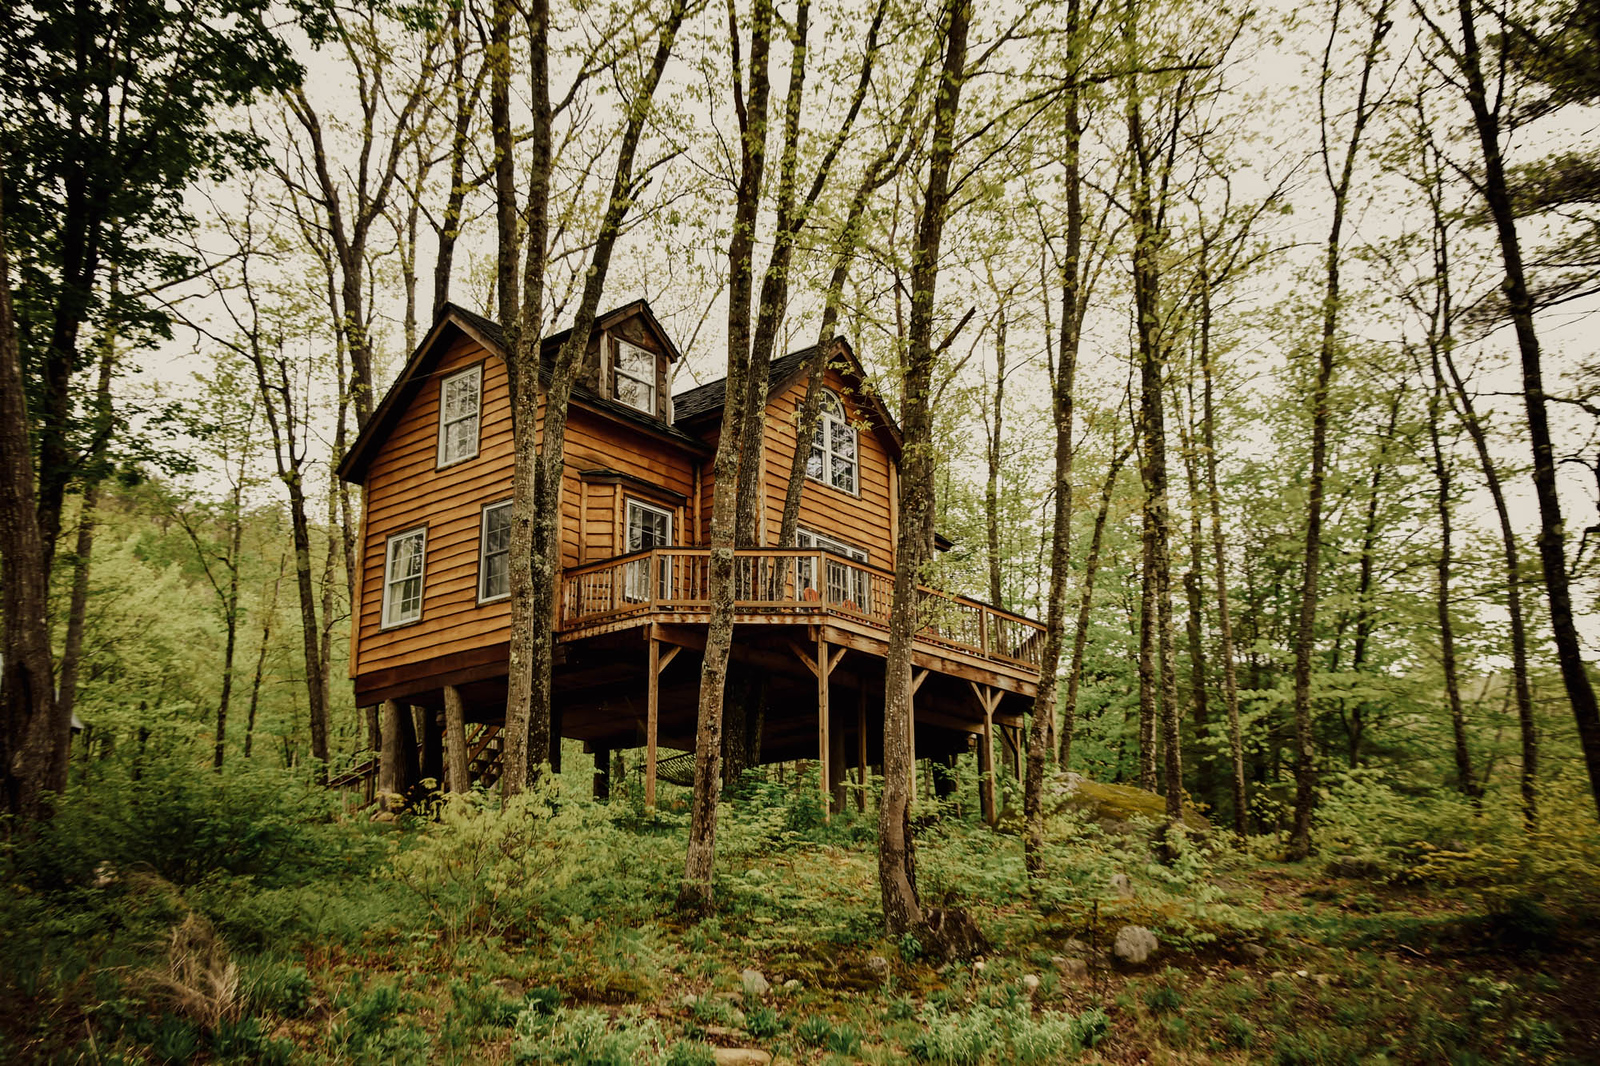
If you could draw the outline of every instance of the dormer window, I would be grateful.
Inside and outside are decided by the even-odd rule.
[[[613,394],[615,399],[648,414],[657,415],[657,357],[652,353],[625,341],[617,340],[615,344],[613,364]]]
[[[440,386],[440,409],[437,464],[440,468],[477,457],[479,450],[482,365],[442,378]]]
[[[807,468],[807,476],[853,495],[857,492],[857,430],[847,422],[844,408],[837,395],[831,391],[824,391],[820,416],[816,432],[813,438]]]

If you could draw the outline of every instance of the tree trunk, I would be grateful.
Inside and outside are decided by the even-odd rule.
[[[1506,274],[1504,292],[1517,337],[1522,371],[1525,406],[1533,457],[1533,480],[1540,513],[1538,544],[1558,661],[1578,732],[1596,806],[1600,811],[1600,706],[1583,660],[1581,644],[1575,627],[1564,546],[1565,535],[1543,384],[1542,357],[1535,327],[1533,305],[1527,287],[1515,217],[1501,153],[1499,114],[1488,105],[1471,0],[1458,0],[1463,39],[1460,62],[1485,164],[1482,188],[1497,233]]]
[[[1223,693],[1228,723],[1231,765],[1231,787],[1234,810],[1234,829],[1242,837],[1246,834],[1248,813],[1233,630],[1228,588],[1226,553],[1221,513],[1221,499],[1218,484],[1218,460],[1215,438],[1214,388],[1209,346],[1202,347],[1203,403],[1203,444],[1206,460],[1207,491],[1212,532],[1213,561],[1219,629],[1219,652],[1223,673]],[[1204,314],[1209,315],[1209,285],[1203,283]]]
[[[1365,53],[1352,129],[1339,178],[1333,179],[1331,158],[1324,152],[1324,167],[1333,197],[1333,215],[1325,252],[1325,288],[1317,371],[1311,395],[1312,420],[1311,467],[1308,479],[1308,504],[1301,585],[1294,642],[1295,801],[1293,826],[1285,855],[1291,862],[1311,855],[1311,822],[1315,799],[1315,753],[1311,706],[1311,666],[1314,653],[1329,418],[1329,396],[1336,365],[1340,286],[1341,241],[1347,200],[1361,136],[1373,109],[1368,107],[1369,82],[1382,42],[1390,27],[1387,17],[1388,0],[1381,0],[1372,18],[1372,33]],[[1337,9],[1323,66],[1324,87],[1329,72],[1330,55],[1338,30]]]
[[[1065,27],[1069,67],[1064,99],[1063,179],[1066,202],[1066,229],[1061,271],[1061,320],[1057,363],[1051,381],[1054,430],[1054,500],[1049,557],[1049,591],[1038,690],[1034,703],[1034,727],[1029,739],[1023,801],[1026,830],[1024,837],[1025,865],[1031,880],[1041,871],[1044,840],[1043,783],[1047,752],[1054,728],[1041,728],[1041,714],[1052,724],[1056,718],[1057,683],[1067,612],[1073,496],[1075,385],[1085,299],[1082,263],[1083,213],[1079,154],[1083,129],[1080,110],[1080,0],[1068,0]],[[1075,685],[1071,680],[1063,725],[1063,750],[1069,750],[1075,707]],[[996,447],[998,443],[1000,394],[997,386]],[[996,558],[997,543],[991,543],[991,559]]]
[[[1067,693],[1062,709],[1059,764],[1063,769],[1069,767],[1076,717],[1076,710],[1096,578],[1099,566],[1104,533],[1117,476],[1131,453],[1131,445],[1121,449],[1112,457],[1103,482],[1086,561],[1074,633],[1073,648],[1067,678]]]
[[[1004,605],[1000,543],[999,499],[1006,365],[1006,340],[1007,324],[1003,305],[999,313],[996,336],[996,380],[993,400],[994,406],[993,423],[987,444],[987,473],[985,489],[985,510],[987,545],[988,593],[990,603],[998,607]]]
[[[879,812],[879,877],[886,930],[890,938],[925,929],[926,918],[917,892],[911,810],[911,777],[912,681],[914,638],[921,625],[919,584],[922,568],[932,554],[935,497],[931,381],[937,353],[932,340],[935,294],[942,237],[950,200],[950,171],[955,151],[955,124],[964,77],[972,0],[947,0],[941,20],[946,49],[932,116],[932,139],[922,213],[912,259],[910,320],[907,338],[903,415],[903,453],[899,486],[899,522],[885,680],[884,785]]]
[[[1196,782],[1199,793],[1210,806],[1217,806],[1215,765],[1209,742],[1210,730],[1207,669],[1205,651],[1204,577],[1203,504],[1199,485],[1198,460],[1195,447],[1197,431],[1192,377],[1189,384],[1189,420],[1183,436],[1185,477],[1188,491],[1189,529],[1189,565],[1183,579],[1188,609],[1186,628],[1190,666],[1191,705],[1196,744]],[[1209,344],[1202,326],[1201,347]]]
[[[539,541],[539,446],[541,343],[550,188],[551,114],[548,61],[549,0],[532,0],[527,16],[530,45],[530,160],[527,204],[518,212],[513,157],[515,142],[509,111],[511,0],[495,0],[488,62],[492,64],[490,103],[497,204],[497,298],[508,349],[507,372],[511,396],[514,459],[508,572],[511,606],[502,790],[508,796],[522,790],[549,761],[550,737],[549,703],[535,690],[542,631],[552,625],[550,614],[539,615],[537,590],[555,580]],[[516,270],[519,247],[524,256],[521,283]],[[527,229],[519,246],[519,213]]]
[[[733,92],[740,123],[741,171],[729,244],[728,360],[723,415],[713,469],[715,491],[711,518],[708,581],[710,615],[702,664],[697,721],[693,802],[684,873],[677,899],[679,909],[694,915],[705,914],[713,904],[712,879],[715,853],[716,807],[721,790],[724,712],[734,615],[735,553],[740,522],[741,450],[746,441],[745,419],[761,417],[761,410],[747,410],[753,367],[751,353],[751,310],[755,232],[766,154],[770,43],[774,14],[770,0],[755,0],[752,10],[749,96],[742,97],[737,73]],[[739,33],[735,11],[729,7],[730,33],[737,68]]]
[[[25,384],[12,301],[12,288],[3,205],[0,205],[0,608],[4,629],[4,661],[0,684],[0,770],[4,777],[6,811],[27,821],[49,815],[46,793],[62,791],[66,783],[66,766],[59,753],[70,748],[70,719],[61,719],[56,705],[48,617],[48,567],[35,498]]]
[[[1441,666],[1451,718],[1458,789],[1473,800],[1481,799],[1483,790],[1475,778],[1467,736],[1458,672],[1453,621],[1450,606],[1453,556],[1452,473],[1444,453],[1439,431],[1444,383],[1436,350],[1431,361],[1434,380],[1428,411],[1428,427],[1436,486],[1435,502],[1441,537],[1436,567],[1436,611],[1440,629]]]

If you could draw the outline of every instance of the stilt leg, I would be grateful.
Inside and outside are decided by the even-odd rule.
[[[648,641],[648,663],[647,732],[645,782],[645,803],[648,810],[655,807],[659,702],[659,641],[652,637]]]
[[[868,784],[866,716],[867,694],[864,678],[858,688],[857,723],[857,754],[858,784],[857,801],[858,811],[864,813],[866,808],[866,796]]]
[[[382,746],[380,757],[377,790],[381,802],[387,810],[396,802],[393,798],[400,792],[400,770],[401,754],[399,746],[401,709],[398,702],[391,700],[382,703],[383,722],[381,734]]]
[[[469,777],[463,705],[459,691],[455,686],[445,686],[444,691],[445,717],[445,748],[447,757],[450,792],[463,794],[470,790],[471,784]]]
[[[593,794],[596,800],[608,800],[610,793],[610,752],[608,748],[597,747],[594,752]]]
[[[829,817],[831,807],[830,777],[831,749],[829,731],[829,649],[825,640],[819,637],[817,647],[818,714],[819,774],[822,807],[825,820]]]

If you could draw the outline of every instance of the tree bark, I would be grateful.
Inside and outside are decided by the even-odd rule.
[[[713,904],[712,880],[715,852],[716,812],[722,778],[724,710],[734,614],[735,556],[740,516],[740,452],[745,442],[745,420],[762,414],[747,409],[751,373],[751,310],[755,233],[766,155],[770,41],[775,10],[770,0],[755,0],[752,9],[749,95],[743,96],[738,49],[740,36],[735,9],[729,5],[730,39],[734,52],[734,99],[740,127],[741,170],[729,247],[728,359],[723,414],[713,468],[715,491],[711,517],[708,580],[710,615],[702,666],[697,717],[694,788],[684,874],[676,901],[680,910],[695,915],[707,913]]]
[[[1574,622],[1564,543],[1565,537],[1543,381],[1542,356],[1523,264],[1519,237],[1500,146],[1500,117],[1488,104],[1471,0],[1458,0],[1463,42],[1460,63],[1485,165],[1482,189],[1496,230],[1505,270],[1504,292],[1517,337],[1522,372],[1525,407],[1533,458],[1533,479],[1540,515],[1538,544],[1558,661],[1576,724],[1595,803],[1600,811],[1600,706],[1583,660],[1581,646]]]
[[[70,746],[70,719],[61,719],[56,704],[48,618],[48,565],[34,491],[34,477],[24,376],[13,308],[4,208],[0,203],[0,612],[3,616],[4,660],[0,681],[0,768],[3,774],[7,812],[27,821],[49,815],[47,793],[62,791],[66,783],[66,765],[59,754]]]
[[[921,217],[912,257],[910,321],[907,336],[903,415],[903,453],[899,486],[899,527],[896,540],[895,581],[889,625],[884,722],[884,785],[879,811],[879,876],[886,931],[892,937],[925,929],[926,919],[916,886],[914,833],[911,824],[911,778],[912,680],[914,639],[920,627],[920,582],[922,568],[932,555],[935,492],[931,384],[937,353],[932,340],[935,295],[942,238],[950,201],[950,172],[955,152],[955,124],[966,71],[967,38],[972,11],[971,0],[946,0],[941,20],[945,52],[932,118],[932,140]]]
[[[1000,552],[1000,524],[999,505],[1006,366],[1006,340],[1007,326],[1004,305],[1000,309],[996,332],[996,379],[993,400],[994,405],[992,429],[986,425],[989,430],[986,453],[987,465],[984,503],[986,524],[988,585],[989,602],[997,607],[1004,606],[1002,564]]]

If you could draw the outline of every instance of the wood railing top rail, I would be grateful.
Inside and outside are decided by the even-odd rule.
[[[599,621],[609,616],[664,607],[705,606],[709,598],[675,585],[667,591],[667,568],[673,560],[708,559],[712,550],[704,547],[669,547],[647,549],[564,570],[561,616],[565,626]],[[982,655],[1038,664],[1035,643],[1044,630],[1043,623],[981,601],[919,585],[925,596],[937,597],[977,618],[978,644],[939,631],[935,623],[922,638],[969,648]],[[893,584],[894,574],[890,570],[817,548],[763,549],[736,549],[735,559],[818,561],[827,563]],[[584,577],[643,564],[648,566],[634,596],[610,595],[586,609],[581,592]],[[831,605],[816,595],[823,576],[813,573],[804,594],[795,586],[787,586],[776,598],[741,596],[737,602],[744,606],[833,609]],[[1017,646],[1006,650],[995,647],[990,619],[1013,623],[1033,632]],[[886,620],[886,613],[851,602],[851,613]]]

